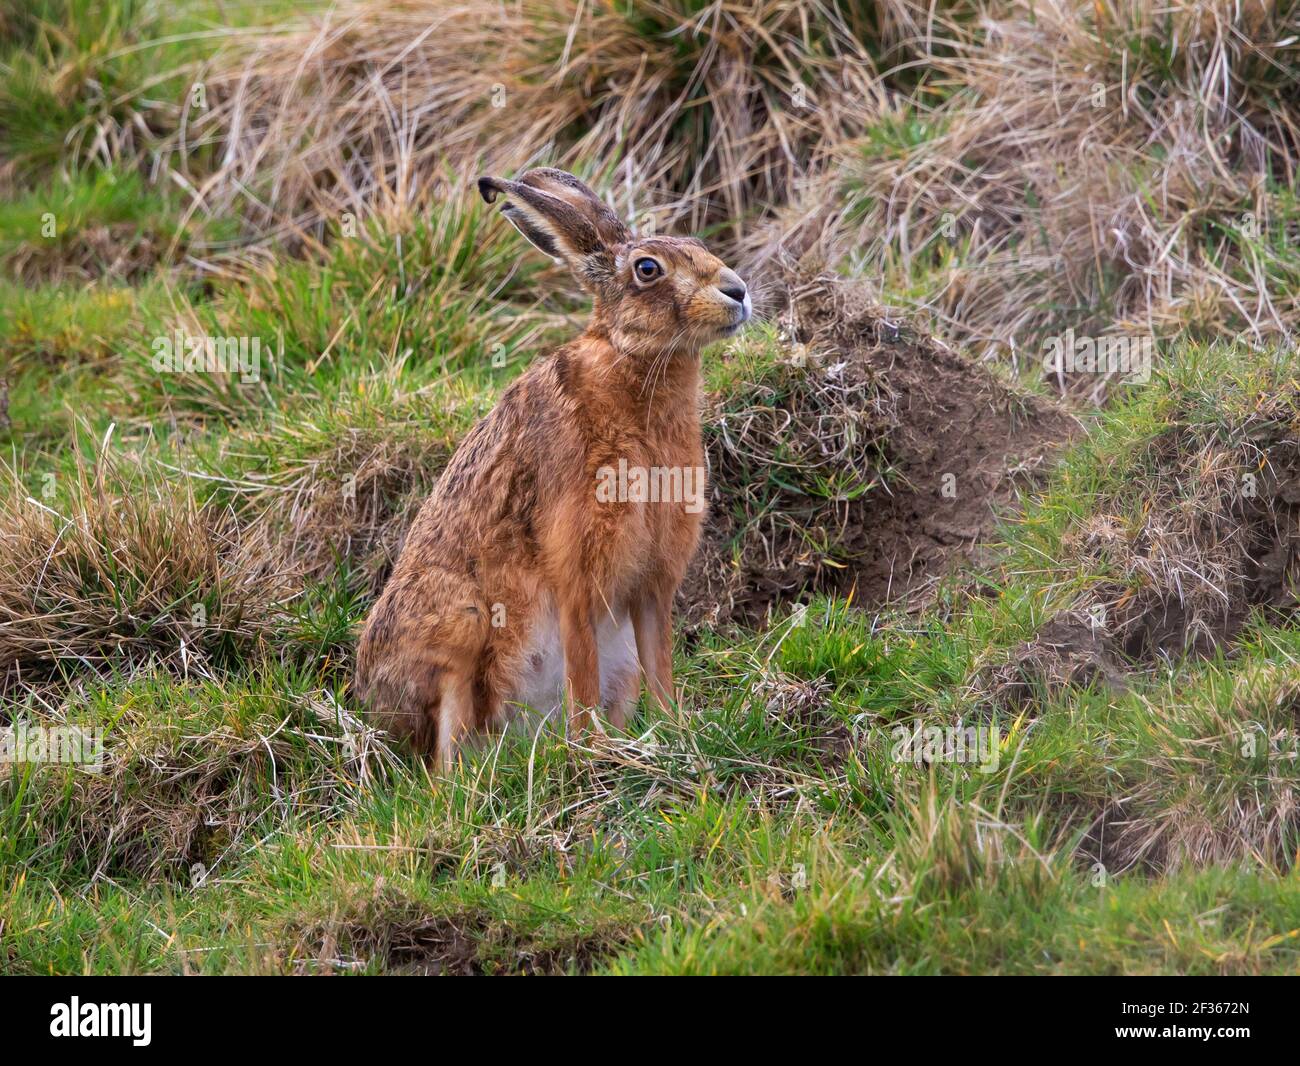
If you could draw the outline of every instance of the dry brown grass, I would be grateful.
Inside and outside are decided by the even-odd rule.
[[[1285,187],[1293,187],[1300,154],[1300,5],[1291,0],[1183,0],[1164,6],[1129,0],[1021,2],[986,4],[976,32],[951,39],[951,54],[931,60],[952,95],[931,109],[919,98],[899,102],[869,136],[845,147],[841,173],[789,212],[755,251],[760,259],[817,249],[821,256],[847,256],[923,306],[947,338],[1041,360],[1044,332],[1115,328],[1134,333],[1245,330],[1256,339],[1289,334],[1300,319],[1293,266],[1282,263],[1274,215]]]
[[[1118,501],[1113,511],[1106,506],[1066,539],[1064,547],[1090,568],[1116,575],[1116,581],[1100,585],[1089,594],[1089,609],[1095,612],[1128,656],[1140,659],[1208,653],[1233,637],[1254,607],[1289,614],[1300,606],[1300,440],[1296,436],[1300,398],[1292,391],[1270,399],[1262,409],[1232,426],[1224,436],[1208,439],[1186,414],[1174,414],[1174,424],[1150,446],[1145,505],[1137,515]]]
[[[697,229],[721,221],[736,224],[789,196],[796,182],[882,103],[883,92],[870,50],[926,34],[926,8],[909,0],[849,4],[664,0],[627,6],[605,0],[409,0],[398,4],[354,0],[318,18],[230,53],[206,79],[215,108],[179,135],[177,148],[207,140],[218,142],[220,169],[202,185],[209,204],[234,204],[260,225],[303,224],[380,204],[413,202],[438,184],[445,170],[508,169],[542,157],[605,171],[632,218],[653,210],[655,226]]]
[[[241,524],[230,510],[200,502],[187,481],[170,479],[166,470],[134,463],[111,450],[107,438],[98,455],[82,454],[69,475],[42,478],[35,493],[10,469],[0,504],[0,688],[44,678],[64,663],[99,669],[165,659],[182,671],[202,671],[211,659],[251,645],[279,616],[278,604],[288,591],[260,526]]]

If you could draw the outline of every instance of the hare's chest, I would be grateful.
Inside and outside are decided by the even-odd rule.
[[[597,502],[626,505],[618,511],[641,520],[650,520],[657,516],[702,514],[707,500],[707,474],[698,426],[687,425],[670,434],[610,441],[601,448],[596,468]]]
[[[636,595],[650,574],[670,574],[686,567],[708,505],[708,480],[697,425],[685,419],[667,429],[602,441],[594,463],[594,493],[590,549],[598,557],[590,570],[610,596]]]
[[[681,555],[692,547],[707,509],[708,499],[707,472],[702,463],[688,456],[686,461],[646,458],[636,462],[622,459],[608,466],[598,475],[596,524],[604,529],[602,540],[606,549],[619,564],[617,570],[635,572]]]

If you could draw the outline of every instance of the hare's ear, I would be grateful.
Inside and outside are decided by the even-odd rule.
[[[550,168],[537,168],[527,172],[516,181],[484,176],[478,180],[479,192],[487,203],[494,203],[499,195],[506,199],[501,211],[527,240],[548,256],[565,262],[588,291],[597,291],[614,276],[614,247],[631,239],[628,229],[591,189],[571,174]]]

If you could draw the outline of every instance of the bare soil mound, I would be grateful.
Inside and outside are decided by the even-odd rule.
[[[789,350],[788,370],[778,389],[767,384],[760,404],[740,390],[709,398],[705,432],[712,479],[711,520],[680,596],[690,623],[761,622],[776,604],[809,592],[854,594],[855,602],[878,603],[916,595],[960,559],[970,559],[1013,498],[1017,479],[1033,473],[1076,426],[1060,407],[1000,382],[986,368],[895,322],[871,301],[865,287],[824,276],[792,283],[781,323]]]
[[[991,686],[1014,704],[1026,698],[1035,683],[1054,689],[1066,684],[1122,685],[1126,669],[1189,656],[1206,656],[1232,641],[1255,610],[1275,619],[1292,618],[1300,607],[1300,392],[1275,382],[1240,409],[1224,404],[1211,419],[1198,404],[1182,403],[1170,411],[1168,427],[1151,440],[1137,462],[1139,472],[1116,494],[1097,497],[1092,514],[1063,539],[1063,563],[1074,569],[1112,575],[1093,586],[1070,608],[1047,620],[1035,636],[990,673]]]
[[[568,931],[542,940],[521,932],[514,924],[474,911],[438,913],[389,889],[379,887],[371,899],[350,901],[341,913],[331,914],[297,929],[292,953],[305,973],[329,972],[341,958],[365,964],[380,959],[386,970],[417,976],[453,975],[590,973],[628,941],[630,933],[615,920],[603,920],[590,929]]]
[[[1111,638],[1092,617],[1077,611],[1063,611],[1044,623],[1031,639],[1018,646],[1008,660],[991,672],[991,688],[1013,706],[1020,706],[1034,698],[1036,685],[1051,693],[1069,685],[1096,685],[1114,690],[1125,687],[1125,665]]]
[[[1092,598],[1109,622],[1116,643],[1131,660],[1146,661],[1189,654],[1206,655],[1233,638],[1255,608],[1280,617],[1300,608],[1300,439],[1297,435],[1300,395],[1281,396],[1239,427],[1239,440],[1210,446],[1196,439],[1194,427],[1174,424],[1155,445],[1160,463],[1152,483],[1151,505],[1140,528],[1120,534],[1098,528],[1082,540],[1084,556],[1109,565],[1131,581],[1100,587]]]

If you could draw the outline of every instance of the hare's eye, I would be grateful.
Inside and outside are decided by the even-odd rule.
[[[634,271],[638,280],[642,282],[651,282],[663,274],[663,268],[654,258],[644,257],[637,260],[634,264]]]

